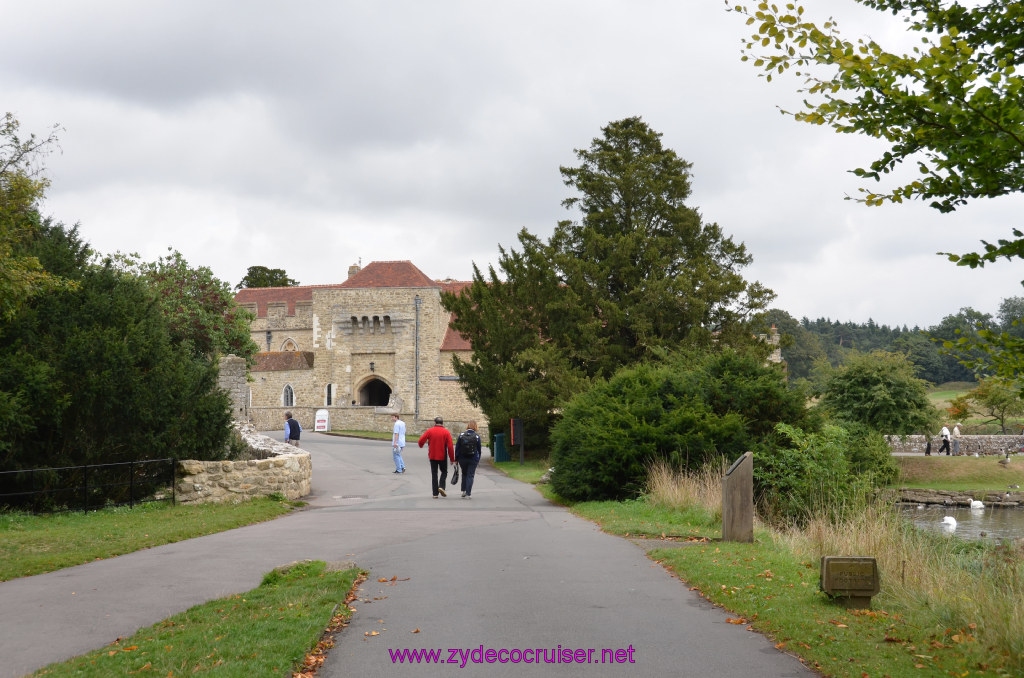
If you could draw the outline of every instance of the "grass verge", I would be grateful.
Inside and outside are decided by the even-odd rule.
[[[730,612],[729,621],[769,635],[780,650],[791,652],[824,675],[854,678],[869,676],[1024,676],[1024,577],[1024,552],[1021,548],[969,542],[917,530],[888,505],[877,505],[850,512],[843,522],[813,518],[802,529],[776,530],[755,524],[755,544],[712,542],[652,550],[648,554],[707,598]],[[632,501],[575,503],[570,510],[599,523],[606,532],[632,536],[720,536],[720,496],[714,468],[691,477],[656,468],[650,475],[647,495]],[[878,559],[883,591],[873,601],[872,610],[849,611],[832,603],[818,588],[818,564],[821,555],[873,555]]]
[[[1014,456],[1006,469],[997,462],[1004,457],[994,456],[976,458],[972,457],[920,456],[918,457],[894,457],[901,471],[896,486],[904,487],[966,491],[978,490],[1005,491],[1011,485],[1015,484],[1024,487],[1024,460]]]
[[[104,678],[111,676],[149,675],[170,677],[197,674],[225,676],[285,676],[303,668],[306,658],[338,612],[348,616],[347,603],[359,571],[354,569],[341,572],[327,571],[325,562],[313,561],[298,564],[284,572],[270,572],[257,589],[199,605],[101,649],[39,670],[33,676]]]
[[[543,475],[547,472],[550,466],[548,459],[528,459],[521,465],[516,457],[514,461],[502,462],[492,461],[493,465],[511,478],[527,483],[533,484],[537,484]]]
[[[982,676],[1015,675],[1004,666],[1007,660],[976,640],[976,631],[969,624],[961,628],[945,627],[925,608],[894,611],[883,597],[869,610],[847,610],[830,602],[818,588],[818,562],[801,558],[786,545],[777,543],[770,536],[760,535],[757,544],[724,543],[704,544],[651,551],[649,555],[676,574],[704,597],[730,611],[728,621],[768,635],[780,650],[799,656],[809,666],[827,675],[848,678],[868,676]]]
[[[0,513],[0,581],[44,573],[152,547],[227,530],[272,519],[292,510],[296,504],[267,498],[257,498],[239,503],[187,505],[147,504],[131,509],[124,507],[93,511],[33,516],[21,513]]]

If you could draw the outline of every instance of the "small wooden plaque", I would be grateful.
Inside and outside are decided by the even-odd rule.
[[[880,578],[875,557],[855,556],[822,556],[820,567],[820,589],[835,598],[838,602],[857,608],[869,608],[871,597],[880,592]]]

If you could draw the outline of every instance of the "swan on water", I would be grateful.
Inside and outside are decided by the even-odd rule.
[[[973,509],[977,509],[984,508],[984,503],[978,500],[972,500],[970,508]]]
[[[951,529],[955,529],[957,524],[957,520],[952,516],[945,516],[942,522],[944,528]]]

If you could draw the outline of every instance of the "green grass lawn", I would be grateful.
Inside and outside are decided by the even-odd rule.
[[[704,538],[713,539],[721,538],[721,519],[711,515],[706,511],[696,507],[679,510],[656,505],[643,498],[630,501],[579,502],[572,505],[572,512],[598,523],[604,531],[617,535],[650,538],[675,538],[689,540]]]
[[[1024,457],[1016,456],[1012,457],[1009,465],[1005,468],[997,462],[1004,457],[995,456],[981,457],[951,457],[934,455],[930,457],[895,457],[900,470],[900,476],[894,486],[901,487],[965,491],[980,490],[991,491],[1006,490],[1009,485],[1015,484],[1024,487]]]
[[[268,498],[258,498],[235,504],[172,505],[151,503],[131,509],[124,507],[87,512],[74,512],[36,516],[22,513],[0,513],[0,581],[47,572],[173,542],[223,531],[272,519],[293,510],[295,504]]]
[[[649,556],[659,562],[708,599],[729,611],[728,621],[767,634],[780,650],[801,656],[807,665],[826,675],[845,678],[931,676],[1006,676],[1006,659],[973,641],[972,628],[946,628],[925,601],[916,609],[888,610],[885,595],[874,598],[871,610],[847,610],[829,601],[818,589],[818,564],[798,559],[784,546],[776,545],[766,533],[759,532],[755,544],[724,543],[698,544],[650,551]]]
[[[289,676],[304,666],[307,654],[315,649],[326,628],[339,629],[350,615],[347,605],[359,571],[327,572],[323,561],[299,564],[286,573],[270,572],[257,589],[199,605],[98,650],[39,670],[33,676],[101,678],[136,675],[177,676],[200,674],[244,678],[262,676]]]
[[[536,484],[549,469],[550,465],[547,459],[526,459],[522,465],[518,461],[518,451],[512,461],[504,462],[492,462],[495,468],[499,469],[508,476],[520,481],[532,484]]]

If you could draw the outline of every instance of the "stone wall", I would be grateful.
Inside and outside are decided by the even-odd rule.
[[[1007,452],[1014,454],[1020,451],[1024,444],[1024,435],[963,435],[960,440],[960,454],[972,455],[976,453],[980,456],[993,455],[1003,455]],[[893,452],[898,453],[924,454],[926,447],[926,438],[921,435],[911,435],[902,440],[897,436],[887,436],[887,440]],[[936,454],[942,442],[940,436],[932,436],[932,453]]]
[[[970,507],[974,500],[982,501],[986,507],[997,507],[1016,508],[1024,505],[1024,494],[1019,491],[994,492],[988,491],[968,492],[907,488],[898,489],[897,500],[902,503]]]
[[[234,421],[245,422],[249,420],[248,405],[248,397],[247,368],[245,360],[234,355],[227,355],[219,360],[218,387],[227,392],[230,397],[232,405],[232,414]]]
[[[278,493],[292,500],[308,495],[311,489],[312,466],[309,453],[257,433],[248,425],[240,425],[239,430],[253,457],[258,457],[244,461],[206,461],[184,460],[178,462],[177,470],[178,478],[175,488],[176,501],[186,504],[236,501]]]

